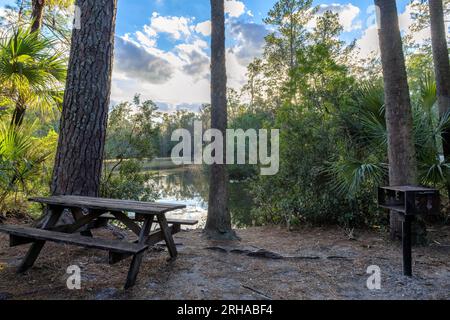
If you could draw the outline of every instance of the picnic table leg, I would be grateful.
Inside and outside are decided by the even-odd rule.
[[[33,266],[41,251],[45,244],[45,241],[37,241],[32,244],[21,264],[18,269],[17,273],[23,273]],[[63,210],[60,208],[47,207],[50,212],[49,216],[46,222],[43,224],[42,229],[48,229],[54,226],[58,221],[61,215]]]
[[[83,215],[82,209],[78,208],[71,208],[71,211],[75,222],[80,220],[84,218],[84,213]],[[93,238],[93,235],[90,229],[89,230],[87,226],[80,231],[80,235]]]
[[[126,280],[125,289],[129,289],[131,287],[135,284],[140,267],[145,251],[143,251],[133,256],[133,257]],[[142,244],[146,243],[147,238],[150,232],[154,217],[153,215],[149,215],[145,220],[140,232],[138,243]]]
[[[167,220],[164,214],[159,214],[158,217],[158,221],[164,238],[169,251],[169,253],[172,259],[176,259],[177,255],[178,255],[176,246],[170,229],[168,225]]]

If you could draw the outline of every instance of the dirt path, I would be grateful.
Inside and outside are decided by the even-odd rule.
[[[147,253],[135,287],[127,292],[122,290],[129,264],[128,260],[113,266],[107,265],[107,254],[100,251],[48,244],[33,269],[23,275],[15,275],[15,270],[28,247],[8,248],[8,237],[0,234],[0,299],[238,299],[242,300],[251,299],[450,299],[450,227],[434,227],[430,230],[431,246],[414,248],[414,278],[402,277],[401,246],[388,241],[385,234],[368,231],[356,231],[357,240],[348,240],[341,229],[308,228],[294,233],[276,228],[253,228],[238,231],[243,241],[231,244],[202,240],[200,231],[183,232],[175,237],[180,254],[176,262],[166,262],[167,254],[162,246]],[[66,289],[66,268],[71,265],[78,265],[82,271],[82,289],[73,291]],[[382,290],[372,291],[367,289],[366,282],[369,276],[366,271],[371,264],[381,267]],[[101,230],[102,236],[112,236],[105,230]]]

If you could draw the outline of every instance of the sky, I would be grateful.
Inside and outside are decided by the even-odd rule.
[[[157,103],[162,111],[173,111],[179,109],[188,109],[196,111],[202,103],[208,103],[210,99],[209,67],[210,63],[210,0],[118,0],[115,53],[111,100],[113,104],[131,99],[135,93],[141,94],[143,99],[150,99]],[[246,81],[246,66],[256,57],[261,55],[265,37],[269,31],[262,21],[277,0],[226,0],[226,32],[228,86],[238,90]],[[320,6],[319,13],[329,10],[339,13],[340,21],[344,28],[342,39],[349,43],[355,39],[360,50],[360,58],[378,50],[378,42],[375,13],[372,0],[316,0],[314,4]],[[407,33],[412,21],[410,15],[409,0],[398,0],[397,3],[402,31]],[[429,30],[425,30],[422,34],[415,34],[415,38],[422,40],[428,37]],[[0,0],[1,8],[12,0]]]

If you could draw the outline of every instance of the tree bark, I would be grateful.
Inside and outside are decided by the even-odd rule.
[[[447,43],[443,4],[442,0],[429,0],[429,6],[431,25],[432,44],[434,64],[438,99],[439,111],[441,118],[450,111],[450,68],[449,55]],[[448,129],[442,133],[443,149],[444,156],[446,161],[450,162],[450,130]],[[447,181],[447,191],[450,199],[450,181]]]
[[[40,30],[42,25],[44,14],[44,10],[46,2],[46,0],[32,0],[32,12],[31,17],[32,19],[31,32],[36,32]]]
[[[228,192],[228,175],[225,162],[226,154],[225,150],[226,142],[227,116],[227,99],[226,94],[227,82],[225,52],[225,33],[224,0],[211,0],[211,19],[212,23],[211,46],[211,127],[222,132],[224,139],[224,159],[223,164],[211,164],[208,214],[206,226],[204,231],[207,236],[214,239],[225,239],[229,240],[236,239],[236,235],[232,229],[231,220],[228,204],[229,193]]]
[[[15,108],[13,113],[11,122],[11,126],[15,126],[17,128],[21,126],[23,122],[26,110],[26,108],[22,102],[16,102]]]
[[[108,113],[110,97],[115,25],[117,0],[77,0],[77,4],[81,10],[81,24],[82,28],[73,30],[71,49],[60,129],[60,133],[55,163],[51,190],[53,195],[69,195],[98,196],[102,166]]]
[[[375,4],[379,10],[379,31],[380,49],[382,61],[385,93],[385,99],[386,119],[388,134],[389,177],[391,186],[408,185],[413,185],[417,184],[417,169],[416,156],[413,133],[413,123],[410,96],[399,24],[396,4],[395,0],[375,0]],[[401,223],[398,215],[391,212],[390,223],[390,232],[393,239],[401,237]]]

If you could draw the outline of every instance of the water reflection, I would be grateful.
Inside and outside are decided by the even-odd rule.
[[[208,206],[208,193],[209,189],[208,182],[208,176],[201,166],[190,166],[168,170],[162,170],[157,172],[155,178],[161,194],[161,196],[158,202],[178,203],[187,205],[186,209],[175,211],[168,214],[168,218],[189,219],[199,220],[199,223],[195,228],[202,228],[205,226]],[[252,225],[252,221],[250,213],[253,203],[252,199],[247,191],[248,183],[244,182],[230,182],[229,186],[230,196],[230,202],[229,204],[233,223],[235,227],[243,227]]]

